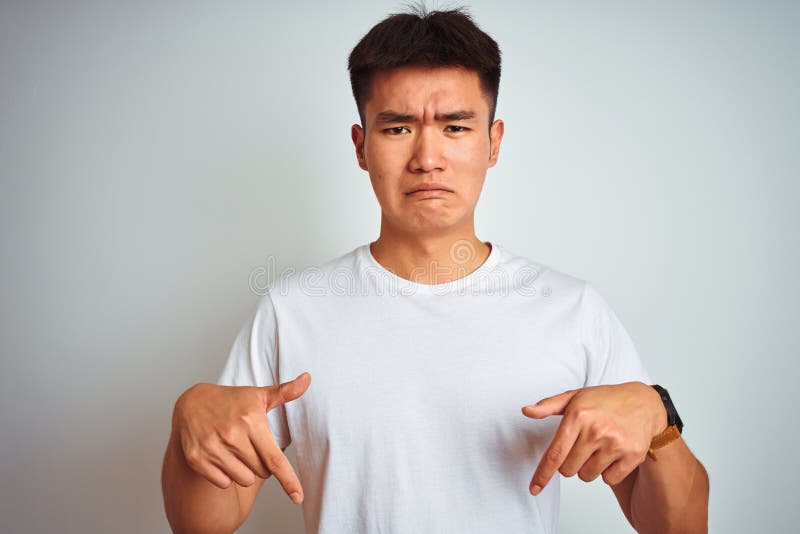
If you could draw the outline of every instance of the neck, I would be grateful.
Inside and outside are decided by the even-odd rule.
[[[455,231],[409,234],[382,226],[379,238],[370,245],[370,250],[373,256],[383,267],[404,279],[423,284],[439,284],[459,279],[471,273],[486,261],[492,248],[477,238],[472,226],[461,231]]]

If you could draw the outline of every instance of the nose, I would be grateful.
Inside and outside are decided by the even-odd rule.
[[[442,136],[437,134],[436,127],[426,125],[419,128],[418,133],[414,145],[414,151],[409,162],[409,171],[416,173],[428,173],[436,171],[443,171],[446,167],[446,159],[444,153],[444,146]]]

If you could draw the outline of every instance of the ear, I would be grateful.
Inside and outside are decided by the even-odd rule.
[[[493,167],[496,163],[498,158],[500,147],[504,132],[504,125],[503,121],[498,119],[494,121],[490,129],[490,154],[488,167]]]
[[[351,128],[351,138],[354,145],[359,166],[364,170],[367,171],[368,169],[364,153],[365,134],[361,126],[357,124],[353,124]]]

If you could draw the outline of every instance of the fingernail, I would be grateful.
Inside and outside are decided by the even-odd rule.
[[[535,484],[530,487],[531,494],[535,496],[536,495],[540,492],[542,488],[539,485]]]
[[[293,492],[290,496],[291,500],[296,504],[300,504],[302,502],[302,498],[299,492]]]

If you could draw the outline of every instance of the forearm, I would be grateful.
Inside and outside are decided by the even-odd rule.
[[[708,519],[709,480],[705,469],[695,457],[681,438],[655,451],[657,461],[649,457],[639,465],[631,496],[631,512],[633,523],[639,533],[647,534],[679,533],[684,534],[707,533]]]
[[[162,487],[166,514],[173,531],[177,533],[187,532],[202,534],[232,533],[241,524],[239,498],[234,484],[224,490],[217,487],[189,467],[176,438],[171,435],[164,460],[162,475]]]

